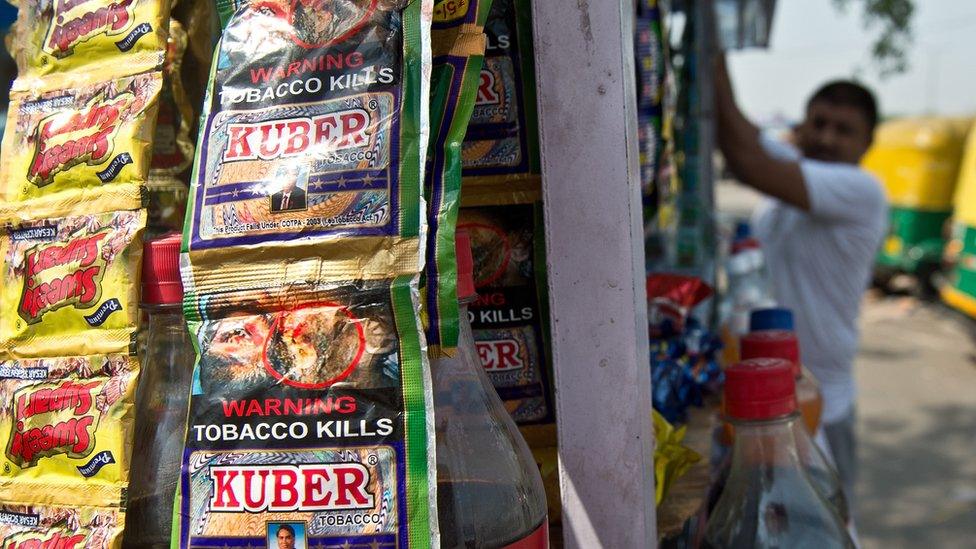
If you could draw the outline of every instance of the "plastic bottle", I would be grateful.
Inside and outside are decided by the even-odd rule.
[[[775,303],[771,294],[771,288],[763,254],[759,242],[750,236],[748,225],[741,223],[736,228],[736,234],[726,266],[728,284],[726,294],[721,306],[721,333],[724,346],[722,357],[725,364],[732,364],[739,360],[738,348],[739,338],[749,332],[750,314],[754,309],[772,307]]]
[[[742,338],[742,359],[774,358],[786,360],[790,363],[795,381],[797,402],[803,422],[795,425],[795,436],[800,459],[806,468],[815,487],[834,507],[846,524],[849,520],[849,509],[838,474],[812,439],[818,427],[823,403],[819,387],[812,378],[803,374],[799,361],[799,348],[795,333],[781,330],[771,330],[752,333]]]
[[[179,477],[194,356],[193,348],[182,315],[183,292],[179,268],[180,235],[174,233],[146,243],[143,258],[143,289],[141,306],[148,318],[146,346],[140,378],[136,393],[136,420],[124,540],[124,548],[170,548],[171,529],[174,499]]]
[[[455,357],[442,357],[432,360],[431,368],[434,391],[436,446],[438,518],[442,548],[468,548],[542,549],[548,547],[547,503],[541,476],[529,449],[482,368],[475,347],[466,305],[476,297],[469,235],[460,230],[457,234],[458,280],[461,326],[459,345]]]
[[[809,548],[825,549],[854,547],[841,518],[814,486],[807,470],[800,460],[794,429],[799,419],[795,396],[795,382],[790,363],[780,359],[754,359],[741,362],[726,370],[725,399],[727,417],[735,424],[735,438],[731,468],[725,487],[706,525],[703,548]]]

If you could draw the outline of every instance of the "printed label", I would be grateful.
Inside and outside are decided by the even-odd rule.
[[[36,514],[0,511],[0,524],[5,525],[28,526],[37,526],[39,523],[39,516]]]
[[[149,166],[150,144],[144,136],[155,120],[161,81],[160,73],[150,73],[73,89],[69,97],[61,90],[38,95],[34,92],[13,93],[7,126],[13,145],[3,150],[4,163],[0,168],[0,196],[10,201],[19,201],[42,196],[68,189],[99,187],[111,182],[129,183],[145,181]],[[55,95],[57,100],[47,101],[45,95]]]
[[[548,402],[545,357],[542,335],[543,328],[534,270],[535,255],[534,212],[532,205],[462,208],[458,226],[470,234],[475,262],[475,281],[479,296],[469,307],[469,319],[472,325],[477,353],[486,372],[513,418],[520,424],[544,422],[551,419],[551,408]]]
[[[92,81],[109,80],[114,77],[149,71],[161,67],[166,46],[165,25],[170,9],[169,3],[156,0],[22,0],[19,4],[22,10],[19,24],[14,28],[15,42],[20,45],[15,51],[19,77],[28,80],[54,73],[75,73]]]
[[[91,165],[98,165],[106,160],[114,148],[114,137],[117,132],[121,113],[129,108],[135,98],[133,94],[125,93],[110,99],[99,96],[93,97],[86,107],[78,111],[57,113],[41,120],[37,128],[34,160],[28,169],[27,178],[40,188],[51,183],[55,174],[67,170],[83,161]]]
[[[53,13],[43,48],[44,51],[59,58],[71,55],[76,45],[100,34],[112,36],[125,32],[132,23],[132,0],[123,0],[106,4],[91,0],[53,0]]]
[[[91,458],[89,462],[84,465],[77,467],[78,471],[87,478],[95,475],[106,465],[116,463],[113,454],[109,451],[103,451]]]
[[[324,293],[290,295],[302,306],[256,314],[226,314],[233,304],[219,299],[209,302],[205,321],[189,321],[201,351],[187,429],[185,479],[190,494],[184,501],[183,539],[193,548],[234,536],[233,548],[256,544],[269,523],[299,521],[310,541],[335,543],[339,536],[356,536],[358,543],[405,544],[404,516],[406,491],[404,403],[401,390],[399,337],[387,283],[370,283],[364,286],[337,287]],[[276,302],[269,294],[267,304]]]
[[[116,45],[121,52],[126,52],[132,49],[139,39],[153,31],[152,26],[148,23],[143,23],[138,26],[128,35],[122,40],[116,42]]]
[[[124,166],[133,162],[131,155],[128,153],[122,153],[115,157],[105,170],[95,173],[103,183],[111,181],[116,178]]]
[[[122,306],[117,298],[112,298],[102,304],[94,314],[85,316],[85,320],[90,326],[95,327],[101,326],[112,313],[122,310]]]
[[[49,373],[44,379],[0,378],[0,443],[4,449],[3,464],[0,468],[0,482],[14,486],[22,481],[30,483],[45,482],[68,489],[82,488],[90,480],[120,486],[115,493],[121,493],[122,482],[120,469],[116,463],[131,444],[132,417],[129,413],[135,390],[135,378],[138,368],[134,358],[123,355],[95,355],[84,357],[0,361],[0,370],[44,371]]]
[[[26,266],[24,274],[23,290],[18,313],[29,325],[40,321],[43,314],[72,304],[79,308],[89,308],[100,298],[101,284],[105,271],[106,263],[101,256],[101,243],[109,233],[106,229],[96,234],[72,240],[65,244],[40,245],[29,250],[25,253]]]
[[[316,4],[300,1],[287,8],[269,4],[269,11],[232,19],[225,34],[236,36],[254,32],[268,33],[269,19],[285,17],[294,23],[293,32],[263,44],[251,41],[224,41],[224,60],[217,69],[210,113],[200,147],[193,203],[191,249],[200,249],[324,235],[393,236],[401,230],[397,213],[401,172],[400,111],[402,107],[401,44],[397,12],[382,11],[380,7],[348,7],[348,17],[336,19],[336,29],[313,23]],[[329,46],[347,33],[363,33],[365,39],[352,49]],[[377,12],[367,19],[366,9]]]
[[[118,544],[124,520],[117,509],[99,509],[85,505],[57,507],[30,505],[31,506],[3,504],[0,508],[0,546],[4,549],[108,549]],[[8,517],[16,517],[23,520],[12,521],[4,520]]]
[[[141,254],[141,234],[145,221],[145,213],[140,211],[121,211],[25,223],[0,236],[0,257],[4,260],[1,273],[4,283],[0,287],[0,313],[8,320],[0,324],[0,341],[18,340],[21,353],[56,354],[83,353],[81,340],[86,338],[87,348],[106,352],[121,351],[129,346],[128,334],[119,334],[114,342],[89,330],[96,328],[108,330],[135,329],[136,295],[134,289],[137,265],[134,254]]]
[[[43,532],[16,534],[3,540],[3,548],[8,549],[51,548],[68,549],[80,548],[85,546],[84,542],[89,536],[91,532],[87,529],[79,531],[66,528],[47,529]]]
[[[261,513],[260,529],[253,533],[263,534],[266,522],[298,522],[303,524],[308,543],[325,543],[339,536],[355,535],[359,543],[394,541],[397,530],[402,484],[396,453],[391,447],[371,446],[287,452],[196,453],[190,456],[190,499],[204,518],[199,528],[191,532],[190,545],[204,544],[209,536],[233,533],[236,526],[254,522],[255,513]],[[245,547],[246,538],[234,543],[232,547]],[[269,464],[280,460],[287,460],[289,464]]]
[[[433,21],[436,23],[444,23],[456,21],[465,18],[471,6],[469,0],[436,0],[434,7]]]
[[[93,406],[93,392],[101,388],[102,383],[97,382],[81,383],[67,381],[59,384],[31,386],[14,393],[14,428],[10,434],[6,451],[7,458],[19,467],[28,468],[35,466],[40,458],[66,453],[71,458],[88,457],[95,445],[94,433],[102,413]]]
[[[526,126],[527,109],[533,109],[534,105],[526,105],[523,90],[524,69],[519,45],[515,0],[497,0],[492,3],[485,29],[488,41],[475,105],[462,148],[462,163],[465,176],[479,176],[529,173],[530,169],[528,141],[531,137]]]

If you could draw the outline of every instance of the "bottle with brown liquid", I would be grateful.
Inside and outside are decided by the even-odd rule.
[[[480,364],[469,321],[467,306],[476,297],[469,235],[460,230],[457,234],[458,277],[458,294],[460,302],[460,340],[455,356],[432,359],[431,369],[434,391],[436,446],[438,520],[442,545],[445,549],[466,548],[544,549],[548,547],[547,505],[542,479],[531,453]]]
[[[146,243],[143,261],[143,290],[141,307],[148,317],[148,332],[141,373],[136,392],[136,420],[123,547],[144,549],[169,548],[174,500],[180,473],[191,380],[195,354],[182,314],[183,291],[179,268],[180,235],[174,233]]]

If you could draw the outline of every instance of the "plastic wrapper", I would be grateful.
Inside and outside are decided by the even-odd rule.
[[[671,328],[672,324],[666,320],[659,339],[652,339],[650,345],[653,407],[669,422],[683,422],[688,406],[701,406],[705,393],[717,393],[724,378],[719,362],[719,352],[722,347],[721,339],[715,334],[700,326],[695,318],[690,318],[685,325],[683,332],[674,332]]]
[[[675,428],[660,414],[652,409],[652,413],[656,444],[654,453],[655,475],[656,504],[660,505],[667,495],[676,480],[686,473],[690,467],[701,460],[701,456],[696,452],[682,445],[685,434],[685,427]]]
[[[185,232],[198,261],[214,265],[238,262],[238,275],[256,274],[232,247],[275,243],[282,247],[300,247],[314,244],[315,254],[333,261],[345,257],[357,263],[349,266],[369,277],[418,271],[421,264],[420,212],[410,206],[419,202],[426,138],[426,104],[418,2],[383,1],[361,6],[347,1],[331,3],[280,0],[240,4],[228,2],[220,13],[227,23],[215,55],[213,77],[205,108]],[[333,279],[341,276],[341,270],[322,274]]]
[[[553,410],[549,392],[545,316],[539,281],[544,263],[542,256],[540,226],[541,209],[534,203],[462,208],[458,226],[470,234],[475,265],[475,282],[479,297],[469,307],[477,352],[489,377],[513,418],[519,425],[552,422]]]
[[[661,273],[648,276],[646,283],[646,288],[649,304],[649,324],[652,337],[656,337],[669,330],[678,332],[682,331],[690,313],[700,303],[712,295],[713,289],[698,277]]]
[[[503,183],[525,178],[540,173],[538,153],[535,88],[529,1],[525,0],[493,0],[486,24],[487,47],[474,109],[462,149],[463,175],[471,179],[469,183]]]
[[[74,547],[101,548],[118,547],[124,520],[124,505],[131,450],[131,436],[134,418],[133,401],[139,365],[135,358],[127,355],[96,355],[88,356],[0,361],[0,447],[4,448],[0,478],[0,536],[4,547]]]
[[[427,460],[426,399],[420,335],[409,278],[388,282],[383,281],[249,289],[212,296],[187,319],[200,353],[194,376],[185,454],[184,477],[179,535],[183,545],[203,545],[228,536],[241,536],[241,542],[259,543],[267,534],[267,523],[302,523],[310,544],[325,543],[346,536],[359,536],[366,542],[412,546],[428,533],[426,520],[435,513],[427,505]],[[247,479],[270,474],[274,490],[255,492]]]
[[[477,20],[479,9],[486,13],[484,0],[458,2],[447,0],[435,5],[435,24],[445,28],[435,29],[432,36],[433,49],[430,116],[432,121],[425,189],[428,206],[428,234],[425,279],[425,302],[428,325],[427,340],[429,345],[447,350],[457,346],[459,330],[458,319],[459,311],[456,284],[455,232],[461,192],[461,144],[472,112],[479,83],[486,38],[481,28],[473,24],[460,24],[468,20]]]
[[[110,185],[128,185],[144,182],[149,169],[153,134],[162,79],[158,71],[81,86],[73,84],[78,80],[57,79],[63,88],[46,92],[28,91],[13,93],[4,135],[0,168],[0,197],[8,203],[20,202],[72,189],[95,189]]]
[[[18,65],[18,78],[14,85],[18,89],[27,89],[40,85],[60,85],[52,75],[68,75],[94,82],[155,70],[161,67],[166,48],[167,30],[171,2],[164,0],[19,0],[20,9],[17,22],[14,27],[12,54]]]
[[[175,547],[269,546],[283,524],[293,528],[297,547],[355,544],[383,547],[437,546],[430,376],[419,317],[419,279],[424,257],[423,162],[427,147],[430,1],[274,1],[217,3],[224,29],[215,56],[193,176],[183,243],[184,312],[197,349],[181,484],[175,520]]]
[[[0,235],[3,285],[0,289],[0,356],[35,357],[121,352],[128,349],[138,321],[138,287],[142,250],[142,236],[147,214],[142,210],[126,210],[94,214],[78,213],[90,206],[91,202],[83,202],[68,216],[21,222],[7,227]]]

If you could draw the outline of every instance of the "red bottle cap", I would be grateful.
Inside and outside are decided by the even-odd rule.
[[[761,420],[778,418],[795,412],[797,408],[795,393],[795,381],[790,363],[786,360],[771,358],[761,358],[742,361],[725,370],[724,400],[726,413],[731,419],[752,420]]]
[[[142,277],[142,303],[150,305],[166,305],[181,304],[183,297],[183,290],[179,264],[181,237],[179,233],[174,232],[146,242],[144,247]]]
[[[469,232],[465,230],[458,230],[455,235],[456,243],[457,273],[457,295],[459,300],[468,299],[477,297],[477,293],[474,280],[474,263]]]
[[[782,330],[767,330],[749,333],[741,338],[740,347],[740,357],[744,360],[759,358],[776,358],[788,361],[792,364],[794,377],[799,377],[803,374],[800,365],[800,357],[798,340],[794,332]]]
[[[751,238],[747,238],[735,241],[732,246],[732,255],[746,250],[755,249],[761,249],[761,246],[758,240],[750,237]]]

